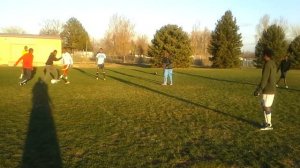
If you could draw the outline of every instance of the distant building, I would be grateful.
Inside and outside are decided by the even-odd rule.
[[[22,54],[23,49],[24,51],[24,46],[28,46],[28,48],[33,48],[34,50],[34,54],[33,52],[34,57],[33,64],[35,66],[41,66],[45,65],[45,61],[46,62],[49,55],[53,50],[57,50],[57,56],[58,58],[61,54],[61,48],[62,46],[60,37],[54,36],[29,35],[27,34],[1,34],[0,32],[0,47],[1,45],[0,54],[0,65],[7,65],[12,66]]]

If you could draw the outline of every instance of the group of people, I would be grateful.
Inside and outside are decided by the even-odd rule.
[[[280,82],[283,78],[286,89],[288,86],[286,80],[286,76],[287,72],[290,68],[291,64],[286,56],[281,62],[277,69],[275,62],[273,59],[273,51],[269,49],[265,49],[263,54],[264,64],[262,70],[262,75],[261,80],[258,86],[254,92],[254,96],[258,96],[262,94],[262,98],[261,103],[264,116],[265,120],[263,128],[261,130],[273,130],[271,119],[272,109],[271,109],[275,95],[276,88]],[[45,81],[47,76],[52,76],[52,80],[56,83],[61,79],[65,81],[65,84],[69,84],[68,76],[68,72],[73,62],[72,58],[69,52],[64,47],[62,56],[59,58],[56,57],[57,53],[57,49],[51,52],[45,64],[44,73],[44,79]],[[20,85],[26,84],[32,77],[32,73],[33,67],[32,68],[33,56],[33,49],[25,46],[22,55],[15,64],[15,67],[23,59],[23,66]],[[172,61],[170,57],[170,53],[167,51],[163,51],[164,56],[162,60],[163,70],[164,77],[162,85],[173,85],[173,77],[172,79],[173,70]],[[97,81],[99,78],[99,70],[101,70],[103,76],[103,80],[106,80],[106,74],[104,68],[104,64],[106,56],[101,47],[96,56],[96,62],[97,66],[96,77]],[[62,59],[63,64],[62,73],[60,76],[58,71],[53,64],[54,61],[58,61]],[[276,75],[279,70],[281,70],[281,74],[279,79],[276,83]]]
[[[68,72],[73,63],[73,60],[70,54],[67,50],[68,49],[64,47],[62,56],[59,58],[56,57],[57,54],[57,50],[52,51],[49,56],[45,64],[44,72],[44,76],[43,78],[45,82],[46,78],[49,74],[52,78],[51,83],[57,83],[61,79],[65,81],[65,85],[70,83],[68,79]],[[13,66],[17,66],[21,59],[23,64],[22,71],[20,76],[20,80],[19,85],[25,85],[28,81],[32,79],[33,75],[32,76],[33,66],[33,58],[34,60],[33,52],[33,48],[29,48],[25,45],[23,52],[22,50],[22,55]],[[53,63],[54,61],[58,61],[62,59],[63,66],[61,76],[59,70],[57,70]]]

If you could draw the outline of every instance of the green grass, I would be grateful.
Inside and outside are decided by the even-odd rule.
[[[18,86],[18,79],[20,68],[0,67],[0,121],[0,167],[86,167],[90,168],[95,167],[300,167],[300,103],[300,71],[290,71],[288,75],[289,89],[278,88],[274,102],[272,120],[275,129],[271,131],[260,131],[259,127],[263,120],[258,98],[251,95],[260,79],[260,69],[202,69],[198,68],[182,69],[174,69],[174,86],[161,86],[162,78],[162,69],[144,68],[132,66],[107,67],[107,81],[94,80],[95,69],[83,68],[73,68],[69,74],[71,85],[60,83],[54,85],[38,83],[38,78],[43,73],[40,67],[34,79],[24,86]],[[152,73],[158,71],[158,76]]]

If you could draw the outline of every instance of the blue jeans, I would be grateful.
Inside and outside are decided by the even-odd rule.
[[[173,69],[164,69],[164,84],[168,84],[167,83],[168,76],[170,80],[170,84],[173,84],[172,79],[172,75]]]

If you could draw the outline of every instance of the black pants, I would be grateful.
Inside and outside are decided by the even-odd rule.
[[[32,69],[24,68],[23,69],[23,76],[21,80],[21,82],[25,82],[25,83],[31,79],[32,75]]]

